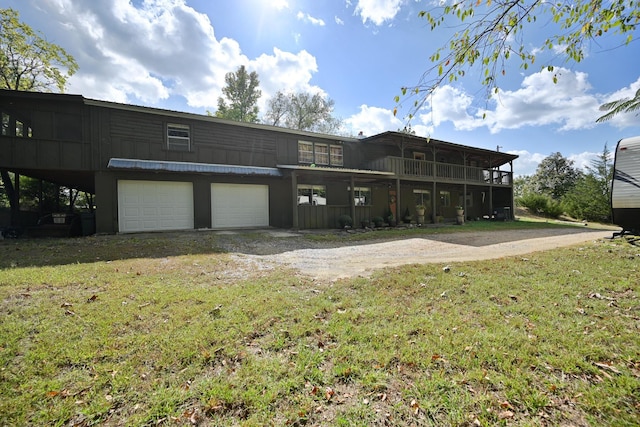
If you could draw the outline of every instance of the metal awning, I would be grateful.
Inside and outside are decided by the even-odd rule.
[[[149,171],[160,171],[184,173],[200,173],[242,175],[254,175],[280,177],[282,174],[280,170],[275,168],[234,165],[202,163],[167,161],[161,161],[134,159],[110,158],[107,168],[112,169],[134,170]]]
[[[300,165],[277,165],[278,168],[283,169],[288,169],[297,171],[312,172],[325,173],[348,174],[367,175],[371,175],[383,177],[392,177],[396,174],[392,172],[371,170],[359,169],[341,168],[329,167],[324,167]]]

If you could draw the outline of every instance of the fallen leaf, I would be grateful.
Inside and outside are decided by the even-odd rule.
[[[514,412],[507,410],[505,411],[503,411],[498,414],[498,418],[501,420],[509,419],[514,417],[515,416]]]
[[[72,307],[72,304],[67,302],[64,302],[61,306],[61,308]]]
[[[417,415],[419,413],[420,409],[420,407],[418,403],[415,399],[413,399],[410,405],[414,413],[414,415]]]
[[[95,295],[93,295],[89,298],[88,298],[87,302],[93,302],[97,300],[98,296],[94,294]]]
[[[330,387],[327,387],[325,391],[325,396],[326,400],[330,401],[335,394],[335,391]]]
[[[504,409],[514,409],[512,405],[507,401],[504,401],[500,403],[500,406]]]

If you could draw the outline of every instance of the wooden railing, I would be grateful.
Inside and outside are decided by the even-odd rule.
[[[387,157],[371,163],[369,167],[374,170],[392,172],[402,178],[413,178],[431,180],[436,180],[440,182],[446,182],[476,184],[487,184],[512,186],[512,172],[506,171],[453,164],[436,162],[395,157]]]

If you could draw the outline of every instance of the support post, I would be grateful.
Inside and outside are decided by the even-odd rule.
[[[297,181],[297,175],[295,171],[291,171],[291,179],[292,185],[291,189],[292,195],[292,228],[295,230],[299,230],[298,202]]]

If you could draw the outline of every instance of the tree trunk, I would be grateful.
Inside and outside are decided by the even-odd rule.
[[[0,175],[10,204],[11,220],[11,226],[19,226],[19,175],[15,173],[16,186],[12,183],[11,178],[8,171],[4,169],[0,169]]]

